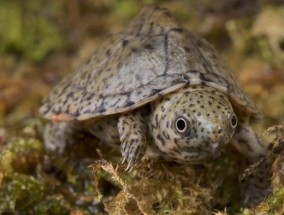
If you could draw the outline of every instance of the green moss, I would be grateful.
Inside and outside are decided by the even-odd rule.
[[[58,24],[52,19],[48,18],[49,16],[54,17],[59,12],[57,8],[49,8],[52,6],[56,5],[55,3],[47,5],[47,7],[43,7],[35,1],[29,1],[24,4],[20,4],[15,0],[1,2],[0,7],[0,53],[11,52],[32,61],[38,62],[42,60],[52,51],[57,50],[63,47],[64,43],[62,32],[60,32]],[[48,17],[46,13],[50,13]]]
[[[24,56],[33,61],[39,61],[43,59],[49,52],[53,51],[62,47],[62,39],[59,31],[57,27],[46,19],[42,17],[38,17],[35,19],[31,20],[26,23],[24,23],[24,27],[27,27],[20,40],[16,48],[23,52]]]
[[[43,151],[43,147],[41,143],[37,140],[30,138],[25,139],[23,138],[19,138],[14,140],[11,144],[8,144],[5,148],[0,151],[0,170],[4,172],[5,175],[9,175],[13,174],[14,171],[13,166],[13,161],[17,161],[20,154],[37,152],[41,152]]]
[[[92,211],[100,212],[99,205],[97,201],[97,194],[91,171],[87,166],[92,162],[85,159],[79,160],[66,154],[62,160],[62,156],[46,153],[41,142],[32,138],[17,138],[9,143],[0,150],[0,211],[21,211],[21,214],[69,214],[74,208],[78,208],[86,214],[92,214]]]
[[[6,183],[1,191],[5,191],[6,189],[6,192],[1,192],[2,199],[6,199],[5,200],[9,199],[11,201],[3,201],[10,205],[14,205],[17,210],[24,210],[29,207],[34,206],[34,204],[43,199],[44,197],[44,185],[38,181],[35,177],[27,175],[14,173],[13,175],[10,175],[10,177],[6,177],[4,181]]]
[[[34,139],[29,138],[25,139],[18,138],[13,141],[0,151],[0,171],[4,176],[2,180],[0,192],[0,196],[1,208],[5,209],[17,210],[15,211],[21,210],[21,211],[31,207],[37,202],[41,200],[44,196],[44,185],[33,176],[19,173],[15,171],[18,162],[23,162],[27,166],[27,159],[18,159],[25,154],[29,157],[38,152],[42,152],[42,146],[40,142]]]
[[[67,214],[65,215],[70,214],[70,208],[72,208],[68,202],[66,202],[66,201],[62,195],[53,195],[55,196],[50,196],[50,197],[45,199],[42,201],[37,203],[34,208],[35,214],[43,215],[46,214],[63,214],[61,215]]]
[[[272,196],[267,200],[270,207],[270,211],[273,212],[278,211],[283,214],[284,212],[284,207],[283,209],[284,201],[284,188],[282,188],[280,189],[273,194],[273,196]]]
[[[13,2],[11,2],[5,1],[1,3],[0,10],[0,54],[4,52],[7,48],[10,45],[19,41],[19,38],[22,30],[21,21],[21,11],[19,6]]]
[[[138,12],[139,11],[139,7],[136,1],[134,0],[124,0],[120,1],[116,1],[113,5],[112,7],[113,9],[112,13],[114,17],[118,18],[122,20],[124,20],[128,22],[130,18],[134,17]]]

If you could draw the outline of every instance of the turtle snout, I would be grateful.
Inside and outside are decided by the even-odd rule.
[[[210,129],[212,130],[207,133],[209,133],[208,136],[209,141],[212,142],[217,143],[221,141],[224,137],[224,129],[220,126],[216,126],[214,129]]]
[[[221,126],[217,126],[215,129],[211,130],[210,134],[208,135],[208,139],[207,139],[209,143],[210,151],[214,153],[220,151],[224,145],[228,142],[228,138],[224,130]]]

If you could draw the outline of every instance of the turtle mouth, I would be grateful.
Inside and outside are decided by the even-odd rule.
[[[222,149],[223,144],[219,142],[213,142],[209,144],[211,146],[207,148],[203,151],[207,151],[206,152],[214,155],[216,154],[219,154]]]
[[[213,152],[219,149],[221,144],[218,143],[218,142],[215,142],[211,143],[212,148],[211,146]]]
[[[215,142],[211,143],[211,153],[215,156],[213,157],[218,157],[220,154],[224,146],[225,145],[221,142]]]

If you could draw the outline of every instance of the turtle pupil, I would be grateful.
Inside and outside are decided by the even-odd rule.
[[[231,124],[234,128],[237,124],[237,118],[235,114],[233,114],[231,118]]]
[[[185,120],[181,119],[178,119],[176,125],[178,129],[178,130],[182,131],[186,128],[186,124]]]

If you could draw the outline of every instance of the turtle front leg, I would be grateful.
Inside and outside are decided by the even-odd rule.
[[[136,111],[127,114],[121,115],[118,121],[118,129],[120,137],[121,145],[121,151],[123,158],[123,162],[127,161],[128,163],[126,170],[131,170],[142,158],[145,153],[147,144],[147,126],[145,116],[142,111]]]
[[[258,204],[266,197],[272,192],[271,184],[272,170],[272,160],[270,156],[268,156],[268,150],[261,143],[259,139],[255,133],[252,129],[247,123],[243,123],[237,127],[234,136],[232,140],[234,146],[244,155],[248,162],[249,166],[245,171],[241,179],[242,185],[243,207],[250,207],[254,206]],[[254,166],[254,168],[250,168]]]

